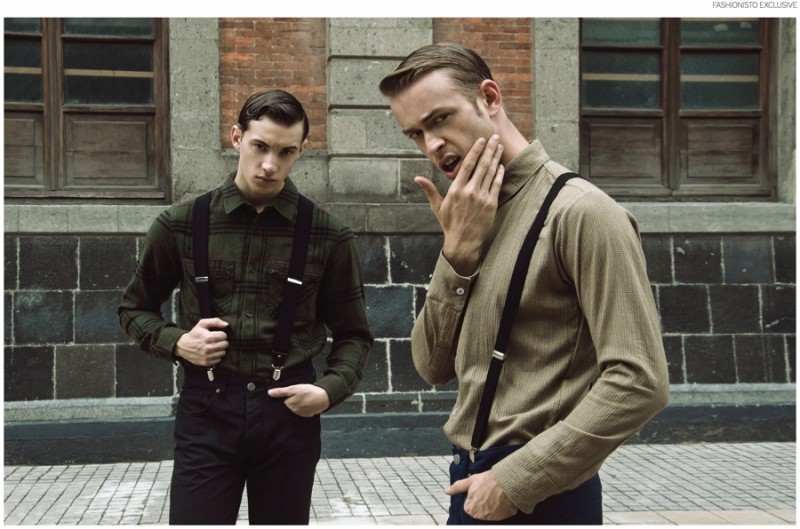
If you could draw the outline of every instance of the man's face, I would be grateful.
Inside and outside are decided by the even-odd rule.
[[[469,99],[457,89],[447,73],[442,70],[435,70],[416,81],[404,91],[390,99],[390,105],[397,121],[405,135],[414,141],[418,149],[430,159],[448,179],[454,180],[461,166],[461,162],[479,136],[487,139],[496,131],[493,123],[486,113],[481,110],[482,103],[477,89],[474,100]]]
[[[239,153],[238,169],[234,182],[248,202],[259,210],[276,198],[283,188],[287,177],[293,165],[302,153],[303,147],[303,125],[302,120],[288,127],[277,123],[265,116],[249,123],[246,131],[242,132],[238,124],[231,129],[231,142]]]

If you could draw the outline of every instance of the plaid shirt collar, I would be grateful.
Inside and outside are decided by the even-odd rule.
[[[273,207],[280,214],[294,224],[297,214],[297,205],[299,193],[297,188],[290,178],[287,178],[283,189],[269,207]],[[229,214],[238,208],[248,203],[234,183],[235,172],[226,179],[221,188],[225,213]]]

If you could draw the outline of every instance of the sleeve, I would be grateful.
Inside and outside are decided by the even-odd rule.
[[[329,256],[322,284],[320,301],[325,324],[332,333],[332,344],[331,351],[327,357],[327,367],[322,376],[315,384],[325,389],[329,396],[332,408],[340,403],[352,394],[363,377],[363,370],[373,343],[373,336],[367,320],[365,297],[359,258],[354,236],[349,229],[344,229],[339,241]]]
[[[622,443],[638,431],[667,404],[669,388],[668,374],[658,315],[647,274],[636,221],[630,214],[609,197],[595,197],[589,200],[579,200],[566,210],[556,230],[554,251],[559,258],[562,271],[573,284],[595,348],[600,375],[586,395],[568,415],[494,467],[496,478],[510,499],[524,512],[531,512],[537,503],[554,494],[575,488],[598,471],[605,459]]]
[[[121,303],[118,309],[119,320],[123,331],[139,345],[141,349],[162,359],[174,361],[173,351],[178,338],[186,332],[164,318],[161,309],[181,280],[182,276],[181,258],[173,235],[170,229],[170,210],[165,210],[153,223],[148,232],[132,278],[123,293]]]
[[[415,321],[412,331],[412,357],[416,370],[427,383],[437,385],[446,383],[456,376],[454,364],[463,315],[472,287],[480,269],[468,278],[457,274],[442,253],[440,253],[428,290],[424,306]]]

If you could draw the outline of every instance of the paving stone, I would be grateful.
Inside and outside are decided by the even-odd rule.
[[[700,443],[668,445],[625,444],[608,459],[600,473],[604,489],[604,519],[609,525],[656,524],[794,525],[795,521],[795,443]],[[5,525],[26,525],[152,525],[168,523],[169,487],[173,461],[157,462],[5,468]],[[311,524],[320,525],[445,525],[449,498],[444,494],[450,457],[444,456],[424,457],[357,458],[319,461],[312,499]],[[243,497],[238,524],[247,524],[247,497]]]

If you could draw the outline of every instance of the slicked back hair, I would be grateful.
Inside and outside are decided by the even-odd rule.
[[[249,97],[240,111],[237,123],[243,132],[247,130],[250,121],[257,120],[265,116],[278,124],[288,127],[303,121],[303,136],[302,141],[306,139],[309,133],[309,121],[303,106],[292,94],[280,89],[276,89],[258,92]]]
[[[456,88],[469,99],[473,99],[482,82],[487,79],[493,80],[491,70],[481,57],[473,50],[459,44],[451,43],[438,43],[422,47],[413,52],[400,63],[396,69],[382,80],[379,86],[381,93],[387,97],[393,97],[401,93],[417,80],[427,74],[436,70],[446,70]]]

